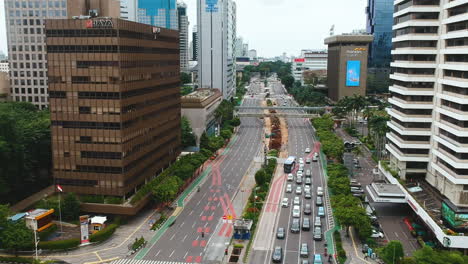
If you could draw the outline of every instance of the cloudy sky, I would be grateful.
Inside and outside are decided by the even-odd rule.
[[[259,56],[269,57],[278,56],[285,52],[289,55],[299,55],[301,49],[324,49],[323,39],[327,37],[331,26],[335,24],[335,33],[350,32],[354,29],[365,29],[365,7],[368,0],[327,0],[323,1],[315,0],[236,0],[237,6],[237,29],[238,35],[243,37],[249,44],[249,48],[257,50]],[[7,52],[6,42],[3,0],[0,0],[0,51]],[[190,29],[196,24],[196,0],[184,0],[188,6]]]

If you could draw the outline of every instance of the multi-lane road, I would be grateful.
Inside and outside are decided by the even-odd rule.
[[[236,215],[232,201],[234,195],[238,189],[242,179],[255,157],[260,153],[262,140],[263,122],[256,118],[243,118],[238,132],[229,148],[224,151],[211,166],[211,172],[206,180],[200,187],[200,192],[196,192],[178,216],[174,225],[168,228],[158,240],[136,256],[136,259],[153,260],[194,263],[217,263],[223,258],[226,242],[230,241],[233,232],[232,224],[222,223],[222,215]],[[254,106],[259,104],[259,100],[252,98],[246,98],[243,103],[246,106]]]
[[[313,224],[319,207],[315,205],[317,187],[324,187],[324,178],[320,160],[317,162],[313,162],[304,166],[304,172],[311,169],[312,175],[312,199],[304,199],[304,193],[296,195],[295,190],[297,186],[304,188],[304,183],[298,185],[295,181],[287,181],[283,179],[288,175],[282,174],[281,189],[277,191],[271,196],[280,196],[278,197],[272,197],[272,201],[277,202],[287,197],[290,203],[289,207],[274,206],[275,213],[266,213],[262,215],[265,217],[275,217],[273,232],[269,238],[273,241],[267,249],[262,248],[256,249],[255,243],[250,263],[271,263],[273,248],[279,245],[283,250],[283,258],[282,263],[300,263],[304,258],[300,257],[300,247],[302,243],[307,243],[309,251],[309,257],[307,258],[312,264],[314,254],[322,254],[323,261],[327,261],[323,255],[325,248],[325,238],[321,241],[315,241],[313,238]],[[313,130],[309,121],[304,119],[297,119],[287,118],[288,132],[288,155],[306,160],[306,157],[312,157],[313,153],[319,151],[319,145],[315,139]],[[301,224],[304,217],[309,218],[311,224],[310,231],[301,231],[298,233],[291,233],[290,229],[292,218],[292,207],[291,203],[296,196],[301,199]],[[271,92],[271,97],[276,99],[278,105],[294,106],[298,105],[290,97],[286,95],[283,87],[280,82],[270,78],[269,85]],[[286,235],[284,239],[276,239],[276,233],[277,227],[283,227],[286,231]],[[325,210],[326,216],[321,218],[322,222],[322,233],[329,229],[327,210]],[[303,206],[308,203],[311,205],[312,211],[310,215],[303,215]],[[293,193],[286,193],[285,189],[288,184],[291,184]],[[264,212],[271,208],[270,201],[268,201]],[[305,148],[310,148],[312,153],[305,153]],[[324,199],[324,208],[329,201]],[[263,241],[258,241],[260,245]]]

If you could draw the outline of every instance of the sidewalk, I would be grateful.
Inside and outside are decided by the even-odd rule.
[[[346,230],[342,230],[340,231],[342,239],[342,244],[343,248],[346,252],[347,257],[346,264],[350,263],[351,264],[360,264],[364,263],[371,264],[378,263],[378,262],[369,258],[368,257],[366,261],[364,254],[362,252],[362,247],[357,238],[357,236],[356,232],[353,227],[349,227],[349,237],[346,237]]]

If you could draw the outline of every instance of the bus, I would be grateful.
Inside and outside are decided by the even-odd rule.
[[[293,170],[295,166],[296,161],[296,157],[290,155],[284,163],[284,172],[287,173],[291,173]]]

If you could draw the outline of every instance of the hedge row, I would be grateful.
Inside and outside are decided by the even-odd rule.
[[[108,239],[115,231],[118,227],[118,225],[114,224],[110,224],[110,225],[103,229],[95,233],[90,236],[90,242],[100,242]]]
[[[77,247],[80,245],[80,239],[78,238],[75,238],[66,240],[48,241],[43,241],[39,242],[38,247],[38,248],[42,249],[51,250],[65,250]]]
[[[53,225],[42,231],[38,233],[39,235],[40,241],[44,241],[57,230],[57,226],[58,225],[54,224]]]
[[[338,262],[341,264],[345,263],[347,258],[346,253],[342,246],[342,242],[341,235],[336,229],[333,234],[336,246],[338,258]]]
[[[32,258],[14,257],[0,257],[0,263],[4,263],[2,262],[9,263],[33,263],[33,259]]]

